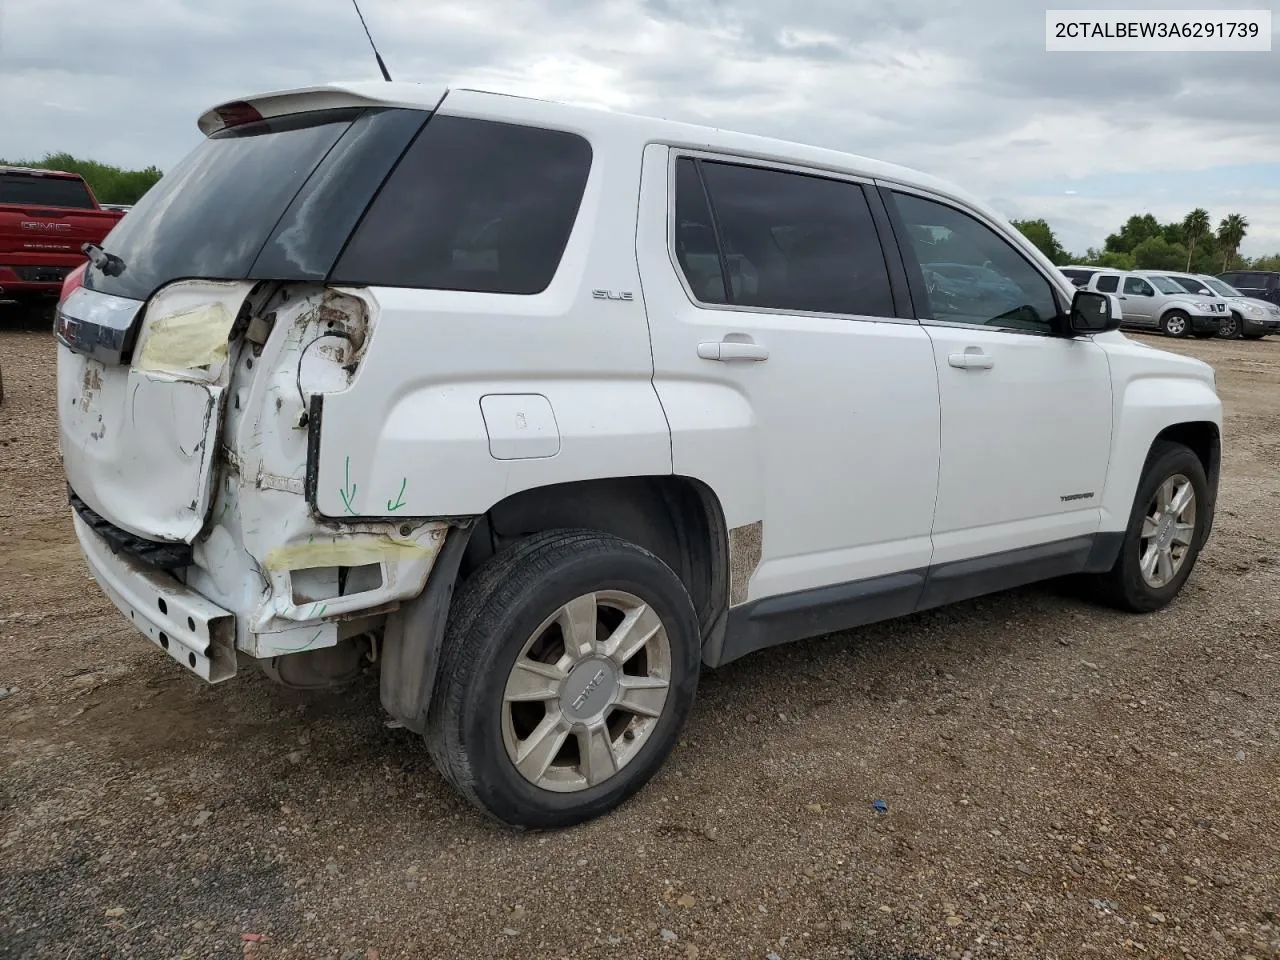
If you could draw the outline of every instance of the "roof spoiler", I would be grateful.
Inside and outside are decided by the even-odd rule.
[[[349,83],[338,83],[259,94],[213,106],[199,117],[198,126],[202,133],[208,136],[230,127],[278,116],[347,107],[376,106],[405,107],[433,112],[448,93],[448,88],[430,88],[411,82],[358,81]]]

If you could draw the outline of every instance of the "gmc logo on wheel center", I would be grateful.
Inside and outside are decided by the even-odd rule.
[[[21,229],[26,230],[46,232],[61,232],[70,231],[72,228],[72,224],[34,221],[22,221],[20,224]]]

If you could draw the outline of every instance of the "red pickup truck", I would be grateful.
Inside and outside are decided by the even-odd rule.
[[[102,208],[83,178],[73,173],[0,165],[0,300],[36,301],[57,298],[65,275],[87,259],[80,249],[84,243],[100,244],[125,213]]]

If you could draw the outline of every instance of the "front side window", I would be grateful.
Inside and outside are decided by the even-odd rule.
[[[1096,287],[1097,291],[1107,293],[1114,293],[1118,290],[1119,284],[1119,279],[1118,275],[1105,275],[1098,278],[1096,282]]]
[[[587,140],[575,134],[535,127],[438,115],[428,122],[386,182],[360,223],[329,279],[335,283],[530,295],[545,290],[557,270],[578,213],[590,169],[592,153]]]
[[[893,196],[923,277],[929,319],[940,321],[1044,333],[1050,333],[1060,309],[1049,281],[1008,242],[980,221],[948,205],[908,194],[897,193]],[[957,272],[957,265],[968,269]]]
[[[1194,278],[1186,277],[1172,277],[1171,279],[1186,292],[1195,294],[1213,296],[1214,292],[1204,283]]]
[[[1237,297],[1242,295],[1238,290],[1226,283],[1216,278],[1206,278],[1205,283],[1220,295],[1224,297]]]
[[[1186,292],[1180,285],[1171,278],[1162,276],[1150,277],[1152,283],[1162,294],[1171,295],[1180,294]]]
[[[895,317],[886,262],[865,195],[859,184],[731,163],[681,159],[676,166],[676,254],[694,295],[704,302],[725,302],[743,307],[862,316]],[[715,219],[706,225],[708,196]],[[712,251],[719,254],[717,264],[710,260]]]
[[[1127,295],[1150,296],[1154,296],[1154,289],[1145,280],[1135,277],[1129,277],[1124,280],[1123,292]]]

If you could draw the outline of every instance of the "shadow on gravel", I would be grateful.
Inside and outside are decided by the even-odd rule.
[[[0,301],[0,333],[7,331],[34,331],[47,330],[51,332],[55,307],[52,303],[35,307],[15,303],[11,301]]]

